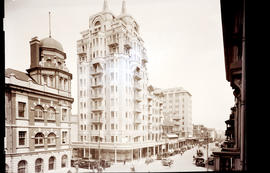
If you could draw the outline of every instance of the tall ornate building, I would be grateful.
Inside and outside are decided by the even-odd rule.
[[[6,172],[14,173],[39,172],[67,172],[70,167],[71,152],[70,137],[70,125],[71,105],[73,102],[71,95],[71,83],[72,75],[68,70],[65,63],[66,55],[61,44],[57,41],[50,37],[39,40],[36,36],[30,42],[31,60],[31,64],[26,73],[12,69],[6,69],[5,74],[5,152]]]
[[[81,32],[82,38],[77,41],[77,45],[78,61],[77,65],[78,73],[78,110],[79,118],[78,122],[79,130],[79,141],[74,143],[74,154],[80,157],[90,157],[95,159],[102,158],[114,160],[132,160],[143,156],[150,152],[154,153],[158,151],[160,144],[152,141],[152,139],[161,140],[160,127],[155,125],[154,134],[149,135],[149,130],[152,120],[149,115],[148,109],[150,109],[148,105],[151,101],[148,90],[148,78],[146,65],[148,60],[143,40],[140,36],[139,26],[133,17],[128,14],[126,8],[126,2],[122,1],[122,11],[120,15],[116,16],[109,10],[107,0],[104,1],[103,11],[94,15],[89,18],[89,28]],[[156,114],[153,120],[159,122],[161,114]],[[158,104],[157,107],[163,106]]]

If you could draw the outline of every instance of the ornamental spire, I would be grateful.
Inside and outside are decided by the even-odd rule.
[[[126,1],[124,0],[122,2],[122,14],[126,14]]]
[[[106,11],[108,11],[108,4],[107,0],[104,0],[103,9],[104,13]]]
[[[51,39],[51,13],[49,11],[49,36]]]

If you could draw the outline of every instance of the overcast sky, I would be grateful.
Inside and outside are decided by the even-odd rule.
[[[140,32],[145,44],[149,60],[147,65],[149,76],[149,84],[162,89],[176,87],[182,87],[192,94],[192,116],[193,124],[202,124],[210,128],[214,128],[224,130],[226,126],[224,121],[229,119],[230,109],[234,104],[233,92],[225,77],[225,70],[220,8],[220,0],[126,0],[127,7],[127,11],[137,22],[140,26]],[[49,20],[48,13],[51,12],[51,23],[52,37],[61,43],[67,56],[67,66],[73,75],[72,86],[72,95],[75,100],[72,107],[72,114],[77,113],[77,71],[76,66],[77,60],[76,45],[76,41],[80,39],[80,32],[87,29],[89,17],[101,11],[103,7],[103,0],[5,0],[5,17],[4,21],[5,39],[5,62],[6,68],[11,68],[25,72],[30,66],[30,49],[29,42],[33,36],[37,36],[41,39],[49,36]],[[108,0],[109,9],[117,16],[121,13],[122,0]]]

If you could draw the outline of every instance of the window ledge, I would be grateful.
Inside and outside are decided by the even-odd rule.
[[[35,118],[35,121],[44,121],[44,119],[42,118]]]
[[[34,144],[35,148],[40,148],[44,147],[44,144],[35,144],[35,146]]]

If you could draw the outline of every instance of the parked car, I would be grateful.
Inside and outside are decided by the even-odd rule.
[[[205,167],[205,161],[203,157],[196,157],[195,160],[195,164],[196,166],[200,166]]]
[[[107,160],[103,159],[102,158],[100,165],[102,166],[100,167],[107,168],[111,166],[111,162]]]
[[[169,165],[173,164],[173,160],[167,158],[163,158],[162,161],[162,165],[165,166],[171,166]]]
[[[168,152],[170,156],[174,155],[174,150],[170,149],[172,150],[169,150]]]
[[[83,160],[79,160],[78,164],[79,168],[87,168],[88,169],[90,165],[90,169],[97,169],[98,165],[98,162],[96,160],[92,160],[82,159]]]
[[[208,156],[207,164],[210,165],[214,165],[214,158],[215,157],[211,156],[209,158]]]
[[[71,159],[71,167],[74,167],[79,164],[79,159]]]
[[[169,157],[169,153],[168,152],[164,152],[162,156],[164,158],[165,158]]]
[[[163,159],[162,158],[162,155],[160,154],[158,154],[156,159],[159,160]]]

